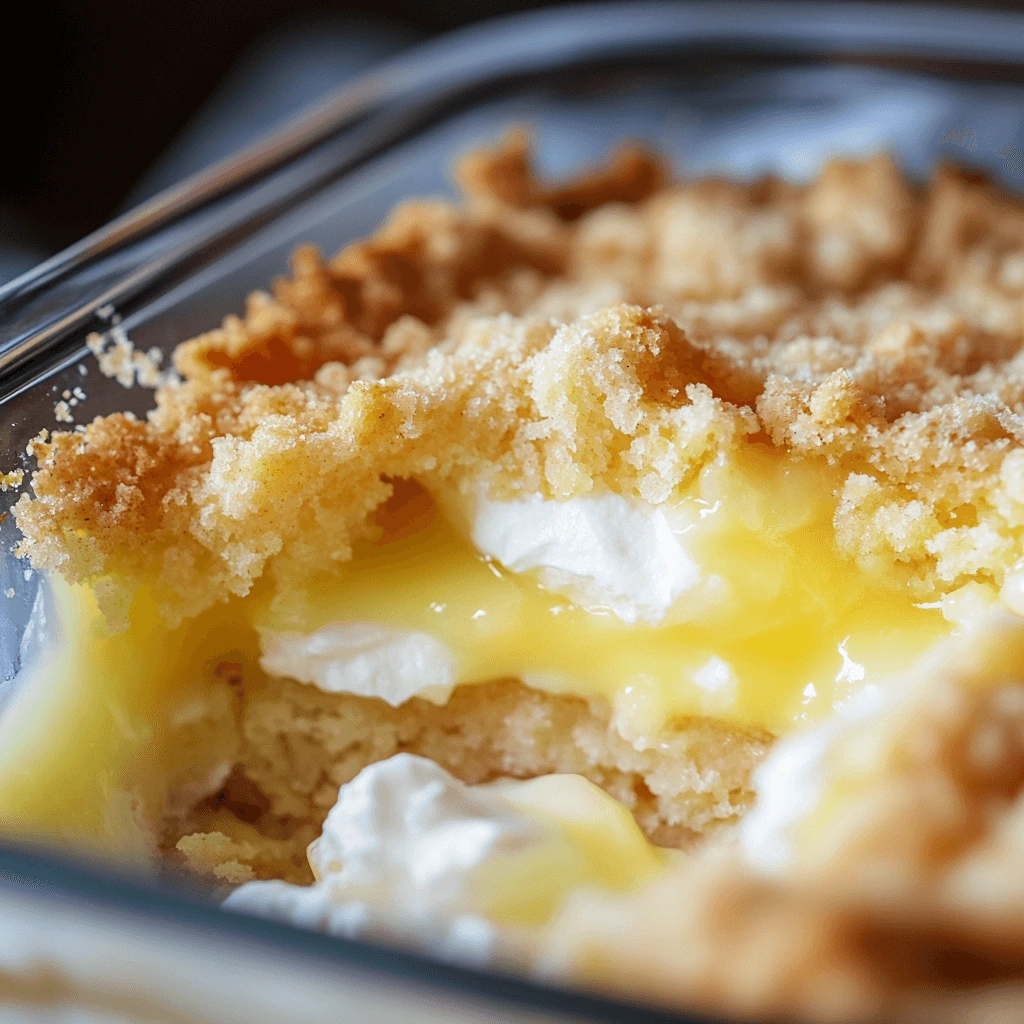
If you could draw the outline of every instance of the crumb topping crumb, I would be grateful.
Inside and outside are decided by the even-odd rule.
[[[7,473],[0,473],[0,492],[6,493],[7,491],[18,489],[22,484],[24,480],[25,471],[19,468]]]
[[[483,475],[499,493],[538,492],[558,499],[602,487],[661,503],[712,458],[736,444],[765,444],[839,468],[844,483],[837,499],[835,543],[852,561],[900,573],[922,601],[975,581],[993,589],[1016,577],[1024,519],[1024,205],[972,174],[944,166],[922,189],[911,186],[888,157],[832,162],[805,188],[770,179],[749,185],[709,179],[670,184],[659,161],[639,149],[623,150],[602,170],[563,187],[545,187],[531,174],[526,137],[514,134],[493,151],[473,154],[458,167],[466,201],[401,204],[377,233],[325,261],[312,247],[296,251],[290,276],[248,299],[244,314],[176,349],[174,380],[143,366],[122,333],[91,341],[106,373],[159,384],[156,409],[144,420],[116,414],[35,442],[34,497],[23,496],[15,511],[33,565],[102,584],[111,617],[141,580],[155,581],[163,614],[172,622],[248,588],[267,571],[283,586],[321,560],[349,558],[353,542],[373,530],[369,514],[389,493],[388,477],[415,476],[429,485]]]

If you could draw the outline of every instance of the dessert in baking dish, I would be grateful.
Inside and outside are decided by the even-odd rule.
[[[115,414],[32,443],[38,468],[16,509],[25,555],[51,575],[63,639],[27,676],[0,724],[0,811],[7,830],[59,836],[206,874],[233,888],[228,905],[343,934],[393,936],[457,958],[514,960],[534,970],[733,1012],[845,1017],[935,1011],[1014,979],[1024,965],[1016,850],[1024,739],[1024,206],[982,181],[947,167],[917,188],[886,157],[830,163],[811,184],[670,181],[657,159],[631,148],[589,177],[550,189],[534,180],[521,135],[458,165],[465,203],[407,202],[375,234],[325,262],[310,248],[296,252],[292,273],[214,331],[181,345],[148,419]]]

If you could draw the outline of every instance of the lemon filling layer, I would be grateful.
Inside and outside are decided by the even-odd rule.
[[[395,638],[426,637],[449,655],[433,662],[439,674],[425,677],[423,696],[443,701],[451,686],[504,677],[520,678],[536,688],[608,699],[622,734],[641,743],[655,742],[659,731],[678,716],[709,715],[740,726],[762,727],[778,734],[827,715],[870,681],[905,668],[949,627],[938,609],[918,607],[891,575],[875,577],[846,561],[835,551],[833,481],[821,470],[752,448],[736,458],[707,468],[693,487],[661,512],[689,561],[690,579],[659,622],[627,621],[613,608],[584,604],[565,594],[593,593],[593,576],[574,580],[563,571],[554,584],[544,568],[515,572],[475,548],[458,513],[445,515],[425,490],[402,482],[380,516],[383,539],[358,551],[353,561],[310,582],[305,589],[262,602],[253,619],[281,672],[290,664],[284,639],[291,638],[292,674],[303,681],[315,681],[300,666],[303,642],[347,623],[392,630]],[[459,502],[443,496],[440,505],[447,510]]]
[[[137,594],[128,631],[110,635],[88,588],[55,584],[65,634],[48,659],[36,667],[0,726],[0,803],[8,820],[39,829],[122,835],[119,846],[144,850],[143,808],[164,806],[169,793],[202,798],[230,768],[233,754],[220,706],[238,698],[230,682],[263,673],[401,703],[415,694],[443,704],[454,686],[515,677],[536,688],[607,700],[617,730],[639,747],[656,745],[660,731],[680,716],[701,715],[782,735],[801,723],[826,717],[867,684],[905,668],[950,627],[938,609],[917,607],[892,574],[876,576],[842,558],[834,547],[835,482],[823,470],[752,445],[706,468],[688,491],[656,510],[682,552],[671,579],[684,579],[658,621],[626,621],[620,608],[603,607],[590,578],[545,574],[543,567],[515,573],[472,544],[474,505],[457,492],[434,497],[413,481],[395,481],[395,494],[377,513],[382,537],[359,548],[352,560],[308,580],[301,589],[272,591],[269,581],[173,630],[164,624],[144,591]],[[643,571],[657,576],[661,568],[649,560]],[[390,692],[379,684],[384,676],[398,683]]]
[[[47,629],[55,625],[47,652],[24,668],[15,683],[18,690],[0,718],[0,822],[4,830],[49,839],[56,836],[145,864],[154,855],[154,824],[173,793],[184,811],[189,800],[200,801],[223,781],[233,759],[232,706],[239,698],[232,683],[256,665],[258,643],[240,600],[213,608],[199,619],[170,630],[159,616],[148,592],[137,593],[127,630],[111,634],[92,591],[84,585],[69,585],[58,576],[52,579],[55,615],[47,615]]]

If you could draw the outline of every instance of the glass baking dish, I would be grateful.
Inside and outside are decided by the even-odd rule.
[[[912,175],[923,176],[938,159],[968,161],[1015,189],[1024,184],[1024,17],[1015,14],[851,4],[657,4],[579,6],[514,16],[421,45],[332,96],[271,138],[151,200],[0,290],[0,445],[5,469],[29,465],[24,446],[42,428],[55,429],[55,405],[78,386],[88,395],[71,410],[77,423],[114,410],[146,411],[152,392],[102,377],[85,342],[90,331],[125,331],[138,349],[169,353],[176,343],[214,325],[282,271],[295,244],[311,241],[329,253],[371,230],[405,197],[454,194],[448,175],[453,158],[522,124],[531,129],[544,175],[567,176],[625,139],[644,141],[669,156],[680,173],[809,178],[826,157],[891,150]],[[230,914],[189,894],[47,851],[0,844],[0,1018],[4,1021],[311,1021],[337,1018],[369,1022],[494,1021],[680,1021],[687,1018],[646,1008],[641,992],[633,1006]],[[8,593],[0,621],[0,712],[45,623],[46,588],[14,555],[13,516],[0,521],[0,589]]]

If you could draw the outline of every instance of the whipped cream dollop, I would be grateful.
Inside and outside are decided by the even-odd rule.
[[[278,881],[247,882],[227,898],[226,907],[346,937],[382,934],[459,959],[486,960],[494,950],[495,929],[487,917],[487,886],[478,884],[485,869],[496,862],[539,850],[552,842],[551,830],[504,799],[498,791],[484,786],[466,786],[427,758],[402,753],[368,767],[342,789],[308,855],[317,880],[309,888]]]
[[[680,533],[674,531],[663,509],[612,493],[591,494],[557,502],[537,495],[514,501],[493,501],[483,492],[471,502],[470,535],[476,547],[516,574],[536,570],[542,585],[593,611],[610,611],[627,623],[660,623],[681,595],[702,581],[702,570],[686,550]]]
[[[331,623],[311,633],[265,629],[261,631],[261,666],[269,675],[294,679],[332,693],[346,693],[382,699],[393,706],[398,706],[416,695],[440,704],[447,701],[455,685],[457,669],[455,655],[445,644],[426,633],[412,632],[374,623],[340,621]]]
[[[403,753],[369,766],[343,787],[308,855],[317,881],[309,887],[278,881],[257,881],[243,884],[224,903],[228,908],[345,937],[380,937],[430,951],[434,955],[478,963],[516,954],[527,931],[546,922],[570,891],[588,884],[622,891],[649,880],[664,864],[664,855],[649,844],[626,808],[579,775],[551,775],[528,781],[506,780],[486,785],[466,785],[427,758]]]

